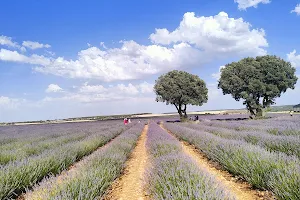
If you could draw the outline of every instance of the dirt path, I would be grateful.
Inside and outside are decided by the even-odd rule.
[[[126,163],[126,167],[122,176],[114,182],[111,189],[108,193],[104,198],[106,200],[143,200],[148,199],[144,192],[143,185],[143,179],[145,171],[147,164],[147,150],[145,145],[147,136],[148,129],[148,125],[146,125],[138,141],[136,146],[131,155],[130,158]]]
[[[104,145],[100,147],[98,147],[95,151],[88,155],[83,157],[83,158],[69,167],[68,170],[63,171],[56,177],[55,178],[55,182],[59,184],[62,183],[65,177],[74,175],[77,173],[77,169],[81,166],[88,162],[89,158],[93,156],[96,153],[100,151],[103,151],[103,149],[107,148],[117,137],[121,135],[122,134],[119,134]],[[37,187],[35,190],[25,194],[20,195],[17,199],[19,200],[23,200],[28,199],[28,200],[33,199],[41,199],[40,197],[42,196],[45,191],[41,188],[43,187]],[[45,182],[41,183],[44,184],[44,183]]]
[[[251,188],[251,185],[244,181],[239,180],[231,175],[229,172],[222,170],[220,165],[218,163],[211,161],[206,157],[204,153],[201,152],[192,145],[186,142],[180,141],[183,148],[184,152],[192,158],[198,165],[200,167],[205,169],[216,178],[217,182],[218,181],[233,194],[235,195],[238,200],[271,200],[275,199],[270,192],[265,191],[261,191],[255,190]],[[175,135],[166,129],[164,127],[161,123],[160,126],[170,134],[175,137],[177,137]]]

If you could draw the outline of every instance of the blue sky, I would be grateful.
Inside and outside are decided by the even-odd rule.
[[[216,88],[219,67],[247,56],[274,54],[291,62],[296,68],[300,67],[300,0],[284,1],[256,0],[185,0],[168,0],[122,1],[118,0],[104,1],[89,0],[85,1],[27,1],[6,0],[1,2],[0,25],[0,121],[15,121],[62,118],[68,117],[143,112],[165,112],[174,111],[174,107],[154,102],[155,97],[152,89],[155,79],[160,75],[172,69],[182,69],[198,75],[205,80],[209,89],[209,102],[201,107],[189,107],[189,111],[194,110],[232,108],[243,107],[241,102],[236,102],[229,96],[223,96],[221,91]],[[278,105],[300,103],[300,84],[298,83],[294,91],[289,91],[276,101]]]

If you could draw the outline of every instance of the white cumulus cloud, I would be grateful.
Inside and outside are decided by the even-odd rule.
[[[177,69],[183,66],[195,66],[196,64],[203,63],[201,60],[203,57],[200,52],[189,45],[184,43],[173,45],[175,46],[169,48],[157,45],[151,45],[147,46],[141,45],[133,41],[123,41],[121,48],[115,48],[104,50],[102,50],[96,47],[91,47],[85,50],[79,51],[77,60],[67,60],[62,57],[55,58],[49,64],[36,67],[35,70],[46,74],[53,74],[59,76],[75,78],[90,78],[105,81],[127,80],[138,79],[144,76],[166,71],[172,69]]]
[[[153,87],[154,89],[154,84],[149,83],[145,82],[144,82],[140,84],[139,85],[138,87],[141,93],[153,93],[154,91]]]
[[[25,47],[26,47],[33,50],[41,48],[49,48],[52,47],[48,44],[42,44],[38,42],[30,41],[23,41],[22,45]]]
[[[45,91],[48,93],[51,93],[62,92],[63,90],[59,85],[55,84],[50,84]]]
[[[49,58],[35,54],[28,56],[21,54],[18,52],[5,49],[0,49],[0,61],[6,61],[24,63],[38,65],[49,65],[50,63],[50,58]]]
[[[87,81],[85,84],[84,82],[84,85],[80,87],[79,92],[82,93],[102,93],[107,91],[107,87],[106,89],[103,85],[88,85]],[[74,88],[77,88],[75,85]]]
[[[120,41],[120,47],[108,48],[102,42],[100,48],[92,46],[80,51],[75,59],[66,59],[62,56],[56,57],[50,57],[39,56],[35,54],[29,56],[5,49],[1,49],[0,54],[0,60],[15,62],[21,62],[35,65],[33,69],[38,72],[46,74],[51,74],[63,77],[82,79],[92,79],[109,82],[115,81],[141,79],[147,76],[161,73],[175,69],[182,69],[202,67],[205,64],[214,60],[224,58],[234,58],[246,56],[253,56],[267,54],[265,49],[268,45],[263,29],[251,29],[251,25],[241,18],[235,19],[229,17],[227,13],[221,12],[214,16],[196,16],[195,13],[189,12],[184,14],[183,18],[176,30],[170,31],[164,28],[155,30],[157,31],[149,36],[153,44],[149,45],[142,45],[132,40],[126,41]]]
[[[291,13],[295,13],[294,12],[298,15],[300,15],[300,4],[297,4],[294,10],[291,11]]]
[[[12,38],[7,36],[1,35],[0,36],[0,45],[11,47],[18,48],[20,47],[16,42],[12,41]]]
[[[130,83],[127,86],[123,84],[118,84],[116,87],[117,91],[122,94],[124,94],[135,95],[139,93],[139,92],[136,86],[135,86]]]
[[[238,3],[238,8],[241,10],[245,10],[250,7],[254,7],[256,8],[260,3],[265,4],[271,3],[271,0],[234,0],[234,2]]]
[[[192,45],[196,45],[196,47],[202,49],[208,56],[212,57],[216,55],[233,55],[237,54],[250,55],[262,55],[266,54],[264,47],[269,47],[266,39],[265,38],[265,33],[263,29],[251,29],[251,25],[243,20],[242,18],[235,19],[229,17],[227,13],[221,11],[218,15],[207,17],[201,16],[197,16],[192,11],[184,14],[183,20],[181,21],[179,26],[173,32],[166,29],[156,29],[156,32],[149,36],[153,43],[167,45],[174,43],[184,42]]]
[[[52,74],[65,77],[78,78],[90,78],[109,81],[139,79],[145,76],[164,72],[173,69],[198,67],[214,59],[223,57],[262,55],[267,54],[264,48],[268,46],[264,30],[252,29],[250,24],[246,22],[241,18],[237,19],[229,18],[227,13],[221,11],[218,15],[207,17],[202,16],[198,17],[193,13],[186,13],[178,28],[170,33],[167,29],[156,29],[156,32],[150,35],[150,40],[156,44],[148,45],[143,45],[139,44],[134,41],[121,41],[121,48],[102,49],[93,47],[80,51],[76,60],[67,60],[62,57],[55,59],[48,65],[36,67],[35,70],[46,74]]]
[[[102,85],[90,85],[86,83],[78,87],[73,87],[77,91],[65,91],[63,96],[57,97],[47,97],[42,100],[45,102],[54,101],[58,101],[71,100],[75,102],[84,103],[88,103],[106,101],[131,100],[129,99],[141,99],[146,98],[150,95],[152,99],[154,94],[153,89],[153,84],[145,82],[139,84],[122,84],[110,85],[106,87]]]
[[[293,50],[293,51],[288,54],[287,53],[287,58],[290,63],[291,61],[291,64],[295,67],[300,67],[300,54],[296,55],[296,50]]]
[[[213,73],[212,76],[213,78],[219,80],[221,75],[221,69],[225,68],[225,66],[221,66],[220,65],[219,70],[217,73]]]
[[[25,101],[24,99],[20,99],[12,98],[4,96],[0,96],[0,108],[3,109],[15,109],[19,107],[22,102],[26,102]]]
[[[145,82],[138,84],[134,84],[128,83],[127,85],[122,83],[120,84],[112,85],[108,85],[110,86],[106,87],[102,85],[90,85],[86,82],[81,86],[75,88],[79,88],[77,93],[84,94],[92,94],[90,93],[99,94],[103,94],[112,96],[129,95],[136,96],[134,95],[140,94],[153,93],[153,87],[154,85],[147,82]]]

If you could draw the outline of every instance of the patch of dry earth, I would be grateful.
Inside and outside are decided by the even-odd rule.
[[[105,197],[102,199],[109,200],[144,200],[148,199],[148,198],[144,191],[144,184],[145,170],[147,165],[148,159],[147,151],[146,146],[146,142],[148,129],[148,125],[145,125],[145,127],[129,159],[126,163],[126,166],[122,176],[115,181]]]

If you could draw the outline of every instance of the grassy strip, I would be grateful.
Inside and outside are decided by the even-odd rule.
[[[286,154],[271,152],[268,151],[263,148],[241,141],[224,139],[208,133],[189,129],[175,124],[165,124],[166,127],[180,138],[196,146],[200,150],[204,152],[209,158],[218,162],[227,170],[233,174],[242,176],[247,181],[255,187],[262,189],[267,189],[273,191],[276,196],[280,199],[300,199],[300,165],[299,161],[296,157],[288,156]]]
[[[207,126],[200,124],[183,124],[183,126],[196,130],[203,130],[226,139],[243,140],[246,142],[263,147],[270,151],[275,151],[282,152],[288,155],[294,155],[300,158],[300,138],[293,136],[282,136],[284,135],[279,136],[271,135],[261,131],[236,131],[218,127]]]
[[[26,199],[41,199],[45,200],[50,199],[73,199],[90,200],[103,195],[109,186],[120,174],[129,155],[129,154],[134,147],[138,138],[142,131],[143,126],[142,124],[138,124],[124,132],[105,148],[98,151],[93,154],[75,170],[66,174],[62,180],[56,176],[45,180],[34,189],[33,191],[26,194]]]
[[[161,129],[158,125],[151,123],[149,129],[147,143],[147,147],[150,153],[152,166],[149,171],[148,176],[148,186],[150,195],[154,199],[174,200],[193,199],[211,200],[212,199],[218,200],[234,199],[234,197],[227,192],[204,169],[200,170],[194,161],[189,157],[185,155],[179,141]]]
[[[19,194],[27,188],[32,186],[39,181],[45,177],[51,174],[57,174],[66,169],[82,157],[91,153],[121,133],[124,130],[120,128],[119,130],[109,131],[102,132],[93,134],[81,141],[73,142],[45,152],[37,156],[29,157],[21,161],[12,162],[4,166],[0,167],[0,199],[10,198]]]

